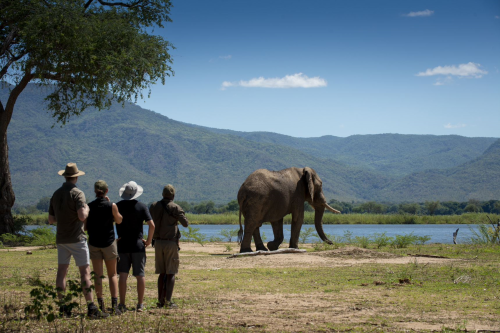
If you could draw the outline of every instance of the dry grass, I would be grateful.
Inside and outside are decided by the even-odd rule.
[[[174,296],[179,306],[177,310],[156,309],[156,276],[154,272],[154,253],[148,251],[146,305],[148,309],[144,314],[130,311],[119,317],[111,317],[105,320],[89,320],[80,315],[50,323],[25,317],[23,308],[29,301],[30,281],[35,277],[47,282],[55,280],[56,250],[34,250],[32,255],[26,255],[25,251],[0,252],[0,304],[0,331],[5,332],[210,332],[218,331],[225,332],[331,332],[335,331],[384,332],[399,332],[404,330],[431,331],[500,330],[500,252],[499,247],[425,245],[402,250],[387,249],[377,250],[346,247],[331,251],[226,259],[225,244],[208,244],[202,247],[197,244],[182,244],[181,265]],[[129,280],[128,306],[133,307],[136,301],[135,282],[132,276]],[[407,253],[440,256],[448,258],[408,257]],[[70,277],[77,277],[76,267],[71,266]]]

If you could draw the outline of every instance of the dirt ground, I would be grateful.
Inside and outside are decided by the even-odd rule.
[[[384,288],[356,288],[345,290],[341,293],[333,292],[325,293],[319,288],[317,292],[301,293],[289,293],[277,290],[269,293],[253,294],[239,290],[221,291],[214,298],[200,295],[200,306],[187,305],[167,313],[173,318],[187,319],[207,329],[219,326],[224,327],[231,326],[238,330],[280,332],[359,331],[355,327],[360,327],[362,331],[381,331],[388,332],[411,331],[441,331],[469,331],[500,332],[500,321],[494,312],[485,315],[480,309],[472,309],[466,319],[451,308],[440,308],[436,311],[407,313],[399,302],[400,293],[394,292],[398,287]],[[231,252],[226,251],[226,243],[208,243],[203,246],[195,243],[181,243],[179,284],[185,283],[183,273],[192,270],[205,270],[210,271],[257,268],[318,268],[363,267],[363,265],[405,265],[417,262],[422,265],[449,265],[458,264],[464,260],[443,258],[398,256],[394,254],[349,246],[330,251],[253,256],[234,258],[227,258],[233,253],[237,253],[238,245],[233,242]],[[149,272],[154,269],[154,249],[147,249]],[[148,312],[152,315],[164,314],[164,309],[151,308]],[[176,296],[180,299],[192,297],[176,288]],[[155,284],[156,275],[147,273],[147,284]],[[37,248],[12,248],[10,251],[33,251]],[[155,298],[155,290],[147,289],[147,296]]]

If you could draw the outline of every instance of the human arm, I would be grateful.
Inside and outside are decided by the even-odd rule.
[[[155,228],[155,224],[154,224],[153,220],[150,220],[146,222],[148,224],[149,228],[148,234],[148,238],[144,243],[146,248],[147,247],[150,245],[151,245]]]
[[[117,205],[114,202],[112,205],[112,212],[114,219],[114,221],[117,223],[115,224],[120,224],[122,223],[123,217],[119,212]]]
[[[48,216],[48,220],[49,224],[56,224],[57,222],[56,217],[52,215],[49,214]]]
[[[85,223],[88,216],[90,210],[88,205],[86,203],[85,205],[77,210],[79,220]]]

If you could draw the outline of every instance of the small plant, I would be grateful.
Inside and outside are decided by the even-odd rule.
[[[386,232],[382,233],[375,233],[373,237],[373,241],[376,245],[379,250],[382,247],[388,246],[393,240],[393,238],[389,236],[386,235]]]
[[[396,235],[393,240],[391,244],[394,248],[407,248],[407,247],[415,242],[415,237],[417,236],[414,236],[412,231],[412,233],[403,235]]]
[[[238,229],[222,229],[220,232],[220,233],[228,242],[232,242],[232,238],[238,236]]]
[[[221,242],[224,240],[220,237],[218,237],[213,235],[211,236],[210,237],[208,241],[212,243]]]
[[[355,239],[356,244],[363,248],[367,248],[370,243],[370,241],[369,237],[365,236],[356,236]]]
[[[226,244],[225,247],[225,252],[230,252],[234,249],[233,248],[230,244]]]
[[[188,230],[187,232],[183,231],[181,231],[182,237],[186,239],[187,242],[193,241],[203,246],[207,242],[206,240],[206,236],[201,233],[200,232],[200,228],[194,228],[190,226],[188,226]]]
[[[427,235],[423,236],[415,236],[415,244],[420,245],[424,245],[427,241],[431,240],[431,236]]]
[[[314,228],[310,227],[303,229],[300,233],[299,238],[299,242],[303,244],[307,242],[307,240],[314,232],[315,231]]]
[[[264,243],[267,239],[267,237],[264,232],[262,232],[261,237],[261,238]]]
[[[72,311],[73,309],[78,307],[78,303],[73,300],[74,297],[78,297],[82,295],[82,285],[76,280],[67,280],[67,288],[69,291],[64,294],[63,293],[61,298],[58,298],[58,294],[62,293],[62,290],[46,283],[39,281],[37,287],[31,290],[30,294],[31,298],[31,305],[26,306],[24,310],[26,314],[34,314],[38,319],[45,318],[48,322],[52,322],[55,318],[57,309],[63,307],[68,311]]]
[[[353,242],[352,232],[348,230],[345,230],[344,233],[343,239],[346,244],[352,244]]]

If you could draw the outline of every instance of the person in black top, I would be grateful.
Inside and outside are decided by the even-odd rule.
[[[133,275],[137,280],[138,303],[135,311],[142,312],[144,308],[143,302],[145,290],[145,273],[146,255],[145,248],[151,244],[154,232],[155,226],[148,209],[144,204],[136,200],[143,192],[143,188],[133,181],[129,181],[120,188],[119,195],[123,200],[117,203],[118,208],[123,218],[122,224],[116,226],[118,237],[118,253],[120,258],[118,264],[120,303],[118,307],[122,312],[126,310],[125,301],[127,286],[127,280],[131,265],[133,269]],[[143,240],[143,224],[144,220],[149,226],[148,240]]]
[[[88,205],[90,209],[86,224],[86,228],[89,236],[89,252],[95,277],[95,291],[98,299],[98,303],[101,311],[105,312],[102,290],[103,260],[105,263],[109,281],[109,285],[112,299],[112,311],[116,314],[121,314],[117,304],[118,293],[117,268],[117,262],[118,254],[113,223],[114,221],[118,226],[122,221],[122,216],[119,212],[117,205],[111,202],[106,195],[108,191],[108,186],[106,182],[102,180],[98,180],[94,186],[96,195],[96,199]]]

